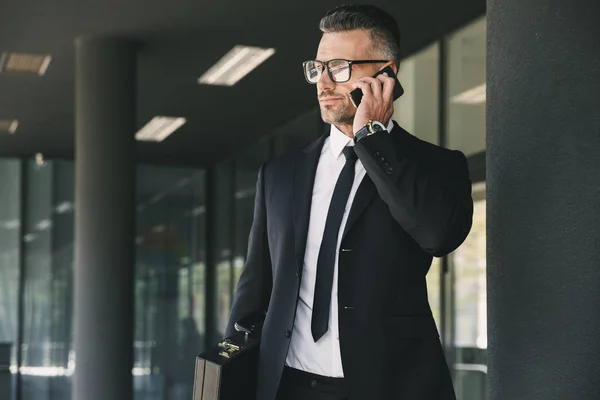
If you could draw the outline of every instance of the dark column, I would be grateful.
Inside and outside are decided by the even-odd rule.
[[[72,399],[79,400],[132,400],[133,332],[134,225],[135,165],[134,157],[135,111],[135,50],[131,44],[114,39],[84,39],[76,40],[76,140],[75,199],[76,203],[75,224],[75,282],[74,311],[76,366]]]
[[[549,400],[596,399],[600,390],[600,181],[600,3],[596,0],[488,0],[488,56],[487,135],[489,358],[490,395],[492,400]]]

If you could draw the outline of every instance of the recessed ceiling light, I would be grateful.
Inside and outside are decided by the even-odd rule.
[[[19,124],[18,120],[0,120],[0,133],[6,133],[13,134],[15,133],[17,129]]]
[[[184,124],[186,123],[186,118],[174,117],[156,116],[137,132],[135,138],[140,141],[150,141],[161,142],[167,137]]]
[[[478,104],[486,102],[486,85],[485,83],[481,85],[468,90],[451,98],[451,103],[462,104]]]
[[[34,73],[41,76],[44,75],[48,68],[52,57],[49,55],[29,54],[23,53],[2,53],[0,56],[0,72],[11,73]]]
[[[275,53],[275,49],[271,48],[264,48],[236,45],[212,67],[199,78],[198,82],[202,84],[232,86],[257,67]]]

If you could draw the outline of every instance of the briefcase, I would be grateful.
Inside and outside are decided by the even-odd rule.
[[[193,395],[193,400],[256,400],[256,384],[262,322],[264,321],[264,314],[251,316],[235,324],[236,333],[220,342],[198,356],[196,360]]]

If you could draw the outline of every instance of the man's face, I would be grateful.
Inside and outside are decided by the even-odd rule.
[[[342,83],[337,83],[331,80],[326,70],[323,71],[317,84],[317,92],[322,118],[324,122],[336,125],[352,125],[356,111],[356,109],[350,100],[349,93],[353,90],[352,84],[361,78],[367,76],[373,76],[381,68],[380,64],[352,65],[351,77],[349,81]],[[371,46],[370,32],[365,30],[355,30],[346,32],[324,33],[321,39],[316,57],[320,61],[328,61],[333,59],[366,60],[374,59],[369,50]]]

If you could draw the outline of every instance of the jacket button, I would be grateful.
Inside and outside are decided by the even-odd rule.
[[[374,153],[375,156],[379,156],[380,154],[380,152],[378,151]]]
[[[289,329],[285,329],[285,337],[289,339],[291,336],[291,331]]]
[[[389,166],[386,170],[387,174],[391,175],[393,173],[393,169],[390,167]]]

